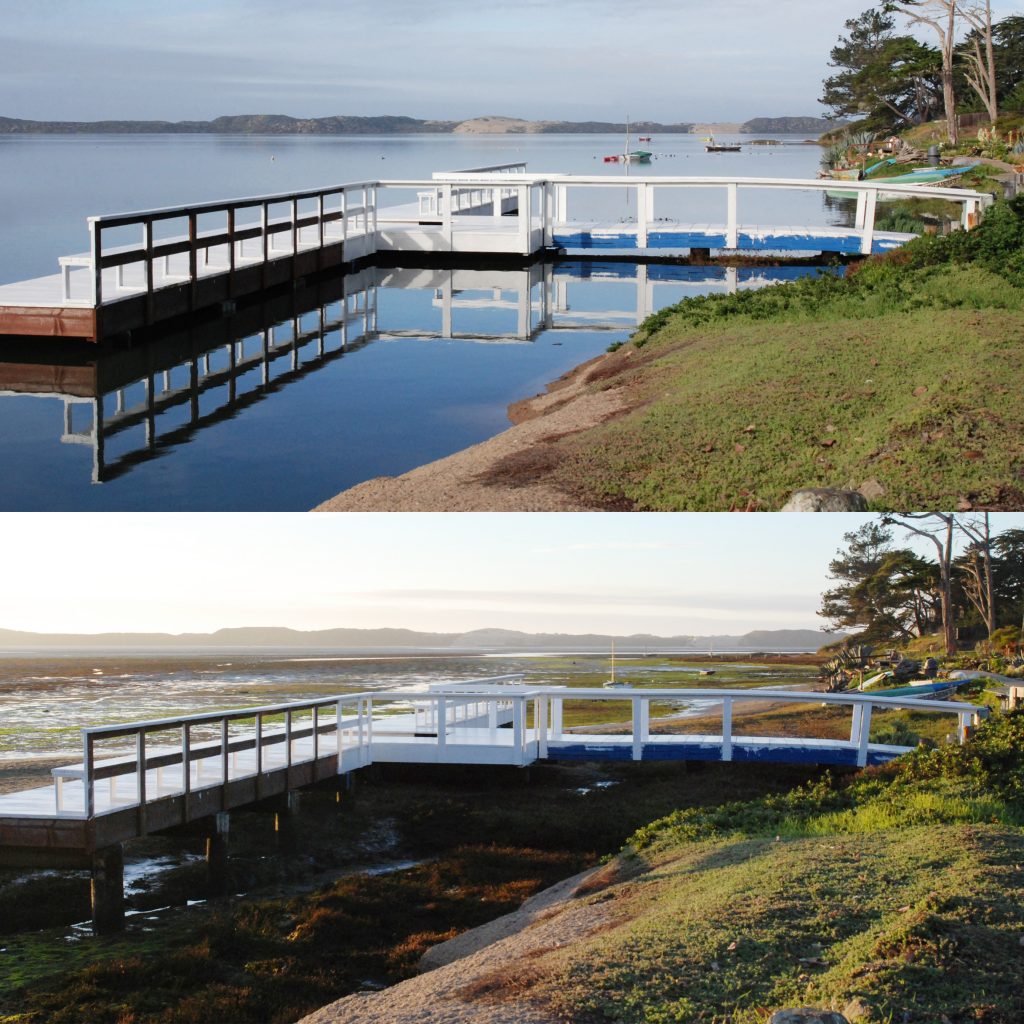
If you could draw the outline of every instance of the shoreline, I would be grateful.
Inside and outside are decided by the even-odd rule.
[[[432,512],[509,511],[528,512],[633,511],[619,503],[608,505],[587,501],[536,480],[535,475],[551,465],[553,443],[630,412],[633,407],[626,387],[593,392],[588,386],[603,377],[610,361],[618,368],[631,350],[624,355],[605,353],[575,367],[549,385],[543,393],[513,403],[508,407],[512,426],[486,440],[441,459],[429,462],[398,476],[375,477],[342,491],[314,508],[313,512]]]

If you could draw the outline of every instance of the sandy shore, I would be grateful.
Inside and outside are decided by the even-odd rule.
[[[600,506],[587,504],[533,479],[535,471],[549,463],[551,442],[620,415],[629,408],[625,388],[594,392],[587,390],[610,356],[601,356],[582,365],[551,385],[546,393],[512,405],[509,415],[515,425],[489,440],[396,477],[378,477],[346,490],[318,506],[314,511],[600,511]]]

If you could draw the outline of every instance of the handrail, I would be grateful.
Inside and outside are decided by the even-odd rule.
[[[480,171],[440,172],[429,179],[383,179],[228,200],[197,203],[127,213],[88,217],[91,250],[84,256],[61,258],[64,299],[70,301],[70,265],[91,267],[91,301],[97,309],[103,302],[103,269],[117,269],[117,289],[124,287],[124,266],[144,263],[146,303],[154,290],[154,261],[165,260],[165,285],[186,281],[192,286],[190,302],[194,303],[202,253],[203,266],[208,266],[211,250],[226,248],[228,273],[247,262],[244,242],[257,239],[259,252],[248,256],[248,265],[263,265],[283,254],[298,257],[300,251],[320,253],[329,243],[344,246],[358,235],[365,239],[366,256],[377,251],[380,194],[389,190],[429,189],[426,213],[443,217],[442,244],[452,250],[453,214],[490,208],[500,218],[504,199],[517,198],[518,250],[526,254],[535,248],[535,225],[541,226],[544,245],[553,244],[554,225],[568,222],[567,194],[570,189],[630,188],[637,193],[637,247],[645,248],[654,223],[655,194],[660,190],[724,188],[727,200],[725,249],[738,248],[738,199],[740,191],[754,189],[827,191],[839,187],[856,195],[855,230],[861,234],[860,252],[871,253],[874,241],[876,208],[880,196],[935,198],[962,204],[962,227],[970,228],[993,199],[986,193],[934,185],[819,179],[707,176],[656,176],[648,177],[528,174],[523,164],[510,164]],[[143,229],[143,243],[103,252],[103,232],[133,226]],[[187,235],[154,240],[154,225],[169,220],[187,220]],[[215,213],[226,215],[226,226],[199,231],[199,217]],[[187,254],[187,271],[170,276],[170,257]],[[235,224],[238,211],[259,209],[259,223]],[[290,211],[283,217],[271,217],[271,207],[290,203]],[[316,212],[299,213],[299,203],[316,199]],[[288,235],[283,253],[275,249],[274,238],[282,234]],[[328,238],[328,226],[341,223],[341,235]],[[316,228],[314,239],[302,238],[304,229]],[[533,212],[538,189],[541,196],[539,213]]]
[[[375,705],[399,703],[412,711],[412,727],[407,722],[397,736],[434,737],[438,760],[444,760],[450,728],[485,720],[491,730],[497,728],[499,712],[511,713],[511,763],[523,764],[548,756],[550,744],[565,741],[562,725],[565,701],[625,701],[631,705],[633,759],[642,760],[644,745],[651,742],[650,711],[652,701],[711,700],[721,704],[722,732],[718,739],[723,760],[732,760],[734,747],[733,710],[737,702],[762,702],[850,706],[852,717],[849,743],[836,741],[837,747],[856,751],[856,765],[865,766],[870,752],[870,728],[873,709],[910,709],[957,715],[959,742],[966,742],[971,722],[988,717],[988,707],[921,698],[857,692],[823,693],[807,690],[684,688],[579,688],[523,684],[521,673],[411,689],[362,691],[319,698],[82,729],[83,755],[82,766],[54,769],[58,813],[63,813],[63,784],[70,778],[82,779],[85,818],[95,816],[97,780],[109,779],[112,797],[117,777],[135,775],[135,803],[141,814],[147,802],[146,773],[154,768],[158,771],[157,796],[161,796],[159,773],[168,766],[182,765],[180,794],[192,793],[192,765],[201,787],[204,763],[216,757],[215,782],[226,786],[231,780],[231,755],[255,750],[255,775],[322,758],[321,736],[336,733],[337,739],[330,756],[337,756],[337,771],[342,772],[344,752],[355,750],[363,765],[372,759]],[[136,757],[97,763],[97,741],[134,736]],[[146,754],[146,738],[150,733],[180,730],[180,744]],[[219,724],[219,739],[192,744],[192,728]],[[264,757],[264,748],[284,744],[284,764],[270,767]],[[246,736],[230,738],[231,722],[255,721],[255,729]],[[383,741],[396,735],[385,716],[375,726]],[[312,737],[312,750],[295,759],[296,741]],[[283,730],[265,731],[267,717],[284,716]],[[310,723],[295,726],[294,715],[310,712]],[[334,717],[322,722],[321,712],[330,707]],[[533,706],[533,723],[528,725],[527,711]]]

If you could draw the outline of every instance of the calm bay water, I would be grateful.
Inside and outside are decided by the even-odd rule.
[[[54,357],[49,342],[0,346],[0,510],[302,510],[370,476],[399,473],[485,439],[508,426],[506,407],[629,334],[642,316],[690,294],[770,283],[762,273],[694,275],[572,264],[545,280],[542,273],[480,276],[414,272],[367,275],[313,297],[299,310],[266,310],[263,323],[199,328],[146,353],[100,353],[83,347]],[[173,136],[39,136],[0,139],[0,283],[54,273],[57,256],[86,247],[85,216],[370,179],[428,177],[434,171],[525,161],[530,171],[622,175],[623,166],[602,164],[601,156],[621,150],[622,140],[612,136],[453,136],[332,138]],[[706,154],[695,136],[666,136],[655,140],[656,160],[644,174],[814,177],[820,151],[814,146],[747,147],[739,154]],[[757,195],[742,212],[753,223],[834,223],[843,217],[816,193]],[[267,326],[285,346],[219,377],[217,367],[230,342],[258,355]],[[615,219],[631,216],[623,189],[596,192],[584,213]],[[657,213],[704,221],[722,218],[696,193]],[[173,400],[146,416],[142,378],[156,370]],[[339,321],[343,287],[357,314],[348,326],[320,333],[318,323]],[[191,357],[198,356],[205,383],[197,387]],[[97,407],[105,429],[96,432]]]

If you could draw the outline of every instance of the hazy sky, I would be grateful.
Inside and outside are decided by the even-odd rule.
[[[847,20],[871,6],[870,0],[531,0],[496,5],[461,0],[0,0],[0,115],[28,118],[89,120],[107,118],[205,119],[222,114],[272,112],[304,116],[399,113],[418,117],[456,119],[494,113],[537,119],[656,119],[664,122],[822,113],[817,102],[830,51]],[[997,17],[1019,10],[1017,0],[995,0]]]
[[[5,514],[4,586],[0,590],[0,627],[44,631],[204,631],[236,625],[283,625],[300,628],[401,626],[427,630],[453,631],[492,626],[532,631],[678,634],[741,633],[754,628],[818,628],[816,613],[829,561],[842,543],[842,534],[871,517],[855,515],[645,514],[130,514],[33,515]],[[1024,514],[995,514],[994,528],[1024,528]]]

